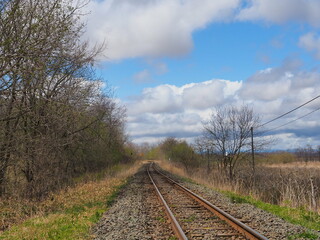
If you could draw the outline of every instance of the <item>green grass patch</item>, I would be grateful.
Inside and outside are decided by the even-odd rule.
[[[309,232],[305,232],[303,233],[289,236],[288,239],[289,240],[307,239],[311,239],[315,240],[319,239],[319,235],[318,237],[316,234]]]
[[[129,181],[129,180],[124,183],[120,185],[114,187],[113,190],[112,194],[107,197],[106,202],[107,207],[113,206],[112,205],[115,201],[120,192],[120,190],[124,188],[127,184]]]
[[[0,235],[0,239],[12,240],[23,239],[27,240],[28,239],[36,240],[53,239],[57,240],[60,239],[89,239],[90,235],[90,227],[92,224],[90,217],[90,215],[94,215],[97,209],[88,209],[81,214],[67,213],[68,212],[51,214],[45,217],[39,217],[28,220],[22,224],[14,226]]]
[[[167,239],[170,240],[178,240],[178,237],[174,236],[171,236]]]
[[[158,217],[155,219],[161,222],[165,222],[167,220],[163,217]]]
[[[303,208],[292,208],[284,206],[275,205],[267,203],[257,200],[250,196],[243,196],[230,192],[222,191],[228,197],[229,197],[232,202],[237,203],[247,203],[269,212],[275,215],[280,217],[288,222],[295,224],[300,225],[312,230],[320,231],[320,215],[314,212],[308,211]],[[309,234],[308,232],[304,234]]]
[[[199,185],[199,183],[195,182],[193,179],[185,177],[183,177],[175,175],[175,176],[179,178],[183,181],[189,183],[197,185]]]
[[[191,222],[195,221],[196,217],[193,215],[187,218],[182,220],[184,222]]]
[[[90,232],[91,227],[100,220],[103,214],[113,204],[121,189],[127,184],[127,180],[118,185],[114,186],[112,191],[107,195],[104,198],[93,201],[89,198],[80,204],[78,203],[72,206],[44,216],[36,217],[30,219],[21,224],[15,225],[8,230],[0,233],[0,240],[15,240],[19,239],[24,240],[54,240],[72,240],[76,239],[81,240],[92,239]]]

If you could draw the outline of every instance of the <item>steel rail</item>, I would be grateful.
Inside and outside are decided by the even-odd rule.
[[[175,233],[179,240],[188,240],[180,225],[176,219],[174,215],[167,204],[159,190],[151,176],[150,172],[149,171],[149,167],[152,165],[150,164],[147,168],[147,172],[152,183],[156,191],[158,196],[164,207],[167,215],[170,220],[172,227]]]
[[[222,220],[226,221],[229,224],[236,230],[241,233],[247,238],[251,240],[268,240],[268,238],[267,238],[251,228],[232,216],[203,198],[178,183],[157,169],[155,168],[153,169],[163,176],[169,181],[178,187],[203,206],[216,215]]]

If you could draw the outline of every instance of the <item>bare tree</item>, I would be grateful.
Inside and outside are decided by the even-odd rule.
[[[19,182],[21,188],[25,186],[25,193],[31,197],[39,197],[70,179],[75,174],[93,170],[106,165],[105,153],[118,155],[117,159],[121,159],[121,153],[125,139],[123,127],[124,113],[123,109],[116,104],[111,97],[101,92],[93,67],[96,58],[103,46],[91,49],[86,42],[80,40],[84,27],[80,19],[82,3],[73,1],[61,0],[12,0],[8,1],[0,1],[0,152],[0,195],[6,192],[9,173],[13,169],[21,174],[20,178],[26,180]],[[97,152],[97,157],[90,158],[93,152]]]
[[[212,114],[210,120],[203,125],[204,129],[204,136],[214,147],[218,155],[221,166],[232,181],[234,177],[236,164],[242,159],[247,156],[247,152],[251,151],[251,127],[255,128],[259,126],[259,117],[255,115],[252,109],[247,106],[235,107],[237,106],[226,106],[228,107],[218,108]]]
[[[215,150],[215,145],[210,139],[203,136],[199,136],[201,137],[196,138],[194,142],[193,147],[196,151],[202,158],[204,162],[205,160],[207,167],[207,174],[210,174],[212,167],[213,161],[217,159],[215,156],[216,148]],[[219,162],[216,162],[219,164],[216,166],[220,167]]]
[[[318,157],[319,160],[320,158],[320,156],[319,145],[317,150],[317,148],[314,149],[310,144],[308,144],[304,147],[297,148],[295,152],[301,162],[302,161],[308,162],[311,161],[316,161]]]

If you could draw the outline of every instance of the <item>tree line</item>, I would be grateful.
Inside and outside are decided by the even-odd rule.
[[[320,161],[320,145],[314,147],[309,144],[308,144],[304,147],[300,147],[296,149],[295,148],[295,153],[297,157],[298,157],[300,161],[310,162],[311,161]]]
[[[276,142],[276,139],[269,137],[261,137],[258,133],[254,133],[252,129],[260,129],[260,117],[247,105],[238,106],[234,105],[227,105],[213,110],[209,120],[203,123],[202,134],[191,143],[171,137],[168,137],[156,146],[150,146],[146,145],[141,147],[140,151],[144,152],[146,159],[156,159],[160,158],[168,160],[181,166],[190,174],[200,168],[205,169],[208,174],[212,173],[212,170],[216,170],[221,173],[231,182],[241,175],[241,171],[246,171],[245,176],[251,175],[249,182],[254,183],[255,179],[255,157],[259,161],[264,161],[268,163],[268,158],[272,163],[271,158],[274,152],[262,152]],[[278,159],[279,163],[290,161],[320,161],[320,146],[313,147],[309,144],[304,147],[300,147],[284,155],[279,152],[275,152],[277,156],[283,159]]]
[[[260,117],[254,113],[252,108],[246,105],[239,106],[233,105],[227,105],[213,110],[209,120],[203,123],[203,130],[201,136],[195,139],[194,144],[189,144],[185,141],[169,137],[159,144],[158,149],[159,156],[180,164],[189,172],[200,166],[207,168],[207,172],[210,173],[213,167],[224,173],[229,180],[233,181],[237,173],[237,165],[245,163],[251,167],[251,173],[253,178],[255,173],[253,158],[253,151],[260,151],[271,143],[270,139],[262,138],[256,136],[253,143],[253,130],[260,126]],[[155,150],[150,149],[148,154],[155,153]]]
[[[125,110],[114,101],[111,90],[102,91],[102,83],[95,73],[94,68],[97,56],[104,46],[89,47],[89,43],[81,40],[85,26],[81,21],[83,2],[78,2],[62,0],[0,0],[0,196],[8,196],[17,195],[29,198],[41,198],[51,192],[69,183],[71,179],[84,173],[98,171],[106,167],[128,158],[125,149],[126,137],[124,133]]]

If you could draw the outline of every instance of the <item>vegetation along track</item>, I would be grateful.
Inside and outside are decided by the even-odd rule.
[[[156,169],[155,165],[152,162],[147,169],[150,178],[160,199],[164,205],[174,231],[179,239],[252,239],[264,240],[268,239],[225,212],[179,184]]]

